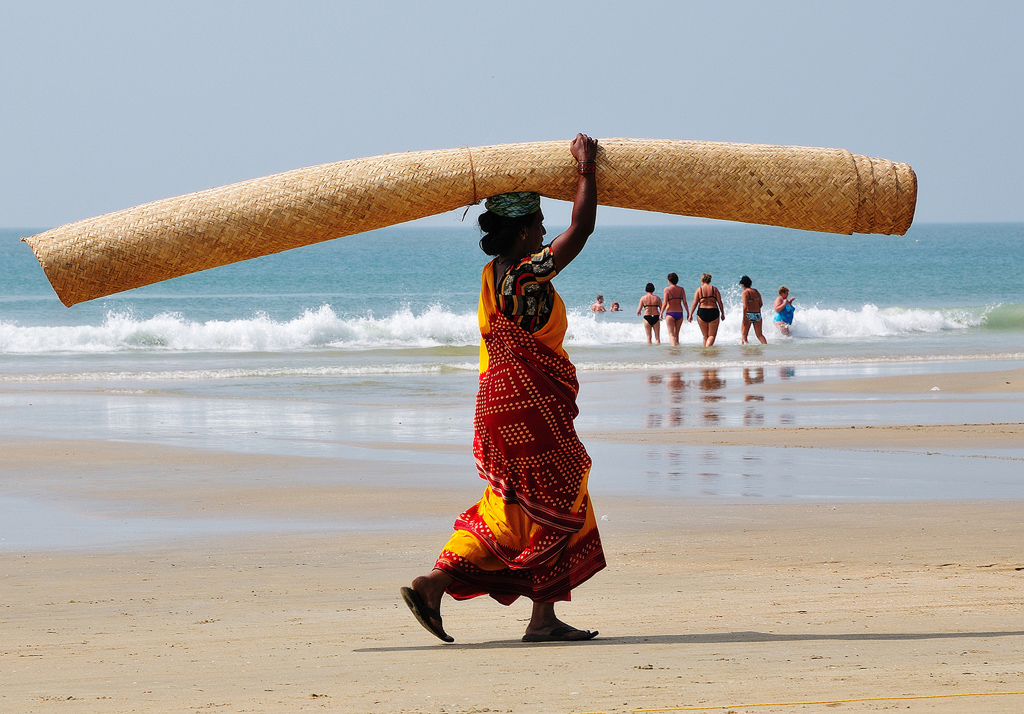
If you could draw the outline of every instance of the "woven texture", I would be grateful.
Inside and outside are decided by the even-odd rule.
[[[577,185],[576,169],[566,140],[395,154],[315,166],[159,201],[73,223],[26,238],[61,301],[67,306],[182,275],[445,212],[500,193],[529,190],[550,198],[572,201]],[[603,205],[844,234],[861,233],[905,234],[913,219],[917,189],[916,177],[910,166],[833,149],[644,139],[601,139],[598,157],[598,201]]]

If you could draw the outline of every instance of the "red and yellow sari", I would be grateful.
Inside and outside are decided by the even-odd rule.
[[[571,591],[605,566],[605,560],[587,490],[591,459],[574,431],[578,383],[574,368],[562,346],[566,328],[565,305],[555,292],[555,304],[547,323],[533,335],[497,311],[492,262],[484,268],[478,313],[482,339],[480,355],[480,382],[475,415],[474,453],[480,476],[488,482],[482,499],[456,519],[454,532],[434,565],[454,578],[446,591],[458,600],[487,594],[507,606],[521,596],[543,602],[569,600]]]

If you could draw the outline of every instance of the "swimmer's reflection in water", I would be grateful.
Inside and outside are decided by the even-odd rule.
[[[700,387],[702,391],[715,391],[726,388],[726,380],[720,378],[718,369],[712,368],[703,370],[702,378],[700,382]]]
[[[673,404],[679,404],[683,402],[687,384],[681,372],[673,372],[666,375],[658,374],[652,374],[647,376],[646,380],[649,385],[658,385],[665,384],[668,390],[669,402]],[[684,422],[684,413],[681,408],[676,407],[669,409],[667,415],[667,427],[681,427]],[[662,415],[650,411],[646,416],[647,428],[659,428],[662,423]],[[651,401],[656,404],[661,402],[660,397],[655,397]]]
[[[713,392],[726,388],[726,380],[720,378],[718,369],[705,369],[699,386],[702,391],[707,392]],[[724,395],[710,394],[706,394],[702,396],[702,401],[707,402],[717,402],[725,399]]]
[[[721,421],[721,417],[720,413],[716,410],[710,409],[705,409],[701,416],[706,424],[716,424]]]
[[[755,368],[744,368],[743,375],[745,385],[750,386],[764,383],[765,376],[763,367]],[[743,400],[748,402],[755,401],[764,401],[764,396],[759,394],[746,394]]]
[[[744,413],[743,420],[744,426],[750,427],[761,426],[765,423],[765,416],[762,410],[752,407],[748,407]]]
[[[675,372],[668,375],[667,385],[670,395],[670,402],[677,403],[682,402],[683,394],[686,384],[680,372]]]

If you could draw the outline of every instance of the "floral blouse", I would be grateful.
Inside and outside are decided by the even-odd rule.
[[[531,333],[537,332],[546,325],[553,309],[555,292],[550,280],[557,275],[557,269],[550,246],[544,246],[541,251],[524,257],[496,280],[497,308],[503,315]]]

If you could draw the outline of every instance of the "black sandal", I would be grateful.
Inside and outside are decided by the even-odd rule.
[[[416,591],[408,587],[402,587],[400,592],[403,599],[418,622],[426,629],[444,642],[454,642],[454,638],[450,636],[444,631],[442,618],[438,611],[428,606]],[[436,620],[437,626],[435,627],[431,620]]]
[[[566,642],[571,642],[584,641],[592,639],[598,635],[598,631],[585,631],[569,626],[561,626],[554,629],[549,634],[525,634],[522,639],[523,642],[553,642],[557,641]],[[584,633],[584,636],[568,637],[566,636],[572,633]]]

